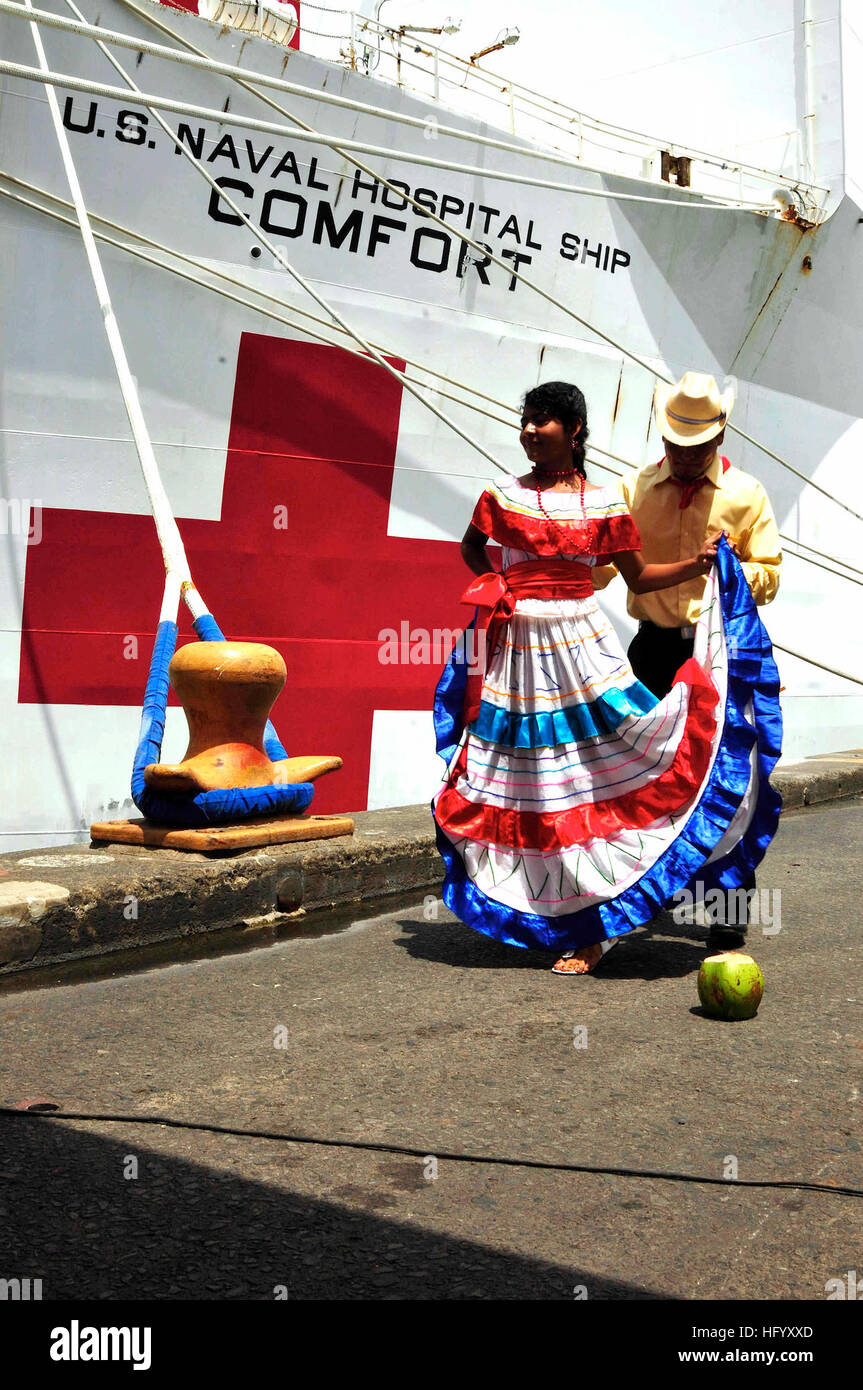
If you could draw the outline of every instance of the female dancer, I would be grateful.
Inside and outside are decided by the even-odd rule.
[[[555,974],[589,974],[619,937],[652,918],[674,894],[697,879],[707,887],[737,887],[759,862],[775,829],[780,801],[766,779],[778,755],[778,679],[767,639],[732,551],[718,531],[692,559],[671,564],[645,564],[636,528],[617,492],[586,481],[584,458],[588,427],[584,397],[575,385],[552,381],[525,395],[520,438],[532,471],[484,490],[462,542],[462,556],[477,577],[462,598],[476,607],[476,621],[444,670],[435,697],[436,746],[448,764],[443,785],[433,802],[439,848],[446,865],[444,901],[466,924],[509,944],[555,951]],[[682,666],[670,694],[659,701],[634,676],[612,626],[595,602],[590,570],[612,559],[634,592],[670,587],[710,571],[693,657]],[[502,546],[502,572],[490,571],[485,548],[490,537]]]

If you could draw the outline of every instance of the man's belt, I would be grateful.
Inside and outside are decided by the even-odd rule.
[[[648,620],[639,620],[639,630],[650,628],[663,632],[675,632],[682,638],[688,640],[693,640],[695,633],[695,626],[691,625],[685,625],[678,627],[663,627]]]

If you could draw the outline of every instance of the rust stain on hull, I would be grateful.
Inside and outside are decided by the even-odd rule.
[[[743,338],[732,362],[732,371],[745,350],[764,322],[766,313],[780,285],[788,277],[801,246],[805,247],[807,243],[811,246],[819,228],[815,227],[803,232],[789,254],[785,263],[781,268]],[[760,361],[778,329],[790,301],[790,296],[784,307],[780,310],[777,320],[764,345],[759,356]],[[809,261],[811,268],[811,256],[805,255],[802,270],[807,273],[805,261]]]
[[[617,419],[622,397],[622,381],[624,366],[622,361],[615,400],[612,412],[612,429]]]

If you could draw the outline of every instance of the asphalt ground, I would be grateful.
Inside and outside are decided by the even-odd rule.
[[[700,1015],[695,983],[707,931],[665,917],[621,942],[595,977],[568,980],[550,974],[551,957],[495,944],[458,923],[432,895],[328,935],[299,937],[249,951],[53,987],[0,992],[0,1097],[7,1106],[47,1096],[65,1110],[159,1116],[225,1126],[408,1146],[418,1157],[144,1125],[2,1116],[2,1274],[42,1279],[45,1300],[449,1299],[466,1300],[825,1299],[827,1281],[863,1268],[863,1200],[835,1193],[736,1186],[728,1177],[768,1179],[863,1187],[860,1112],[863,1011],[859,891],[863,873],[863,803],[856,801],[787,815],[758,875],[773,923],[751,929],[750,948],[764,969],[767,990],[756,1020],[727,1024]],[[456,1162],[437,1156],[452,1151],[597,1166],[668,1171],[724,1180],[717,1185]]]

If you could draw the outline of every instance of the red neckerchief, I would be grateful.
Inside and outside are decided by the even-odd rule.
[[[680,489],[681,495],[678,509],[683,510],[689,507],[696,492],[702,488],[709,480],[705,474],[693,480],[686,481],[676,478],[669,471],[669,480]],[[730,460],[720,455],[723,475],[730,466]]]

